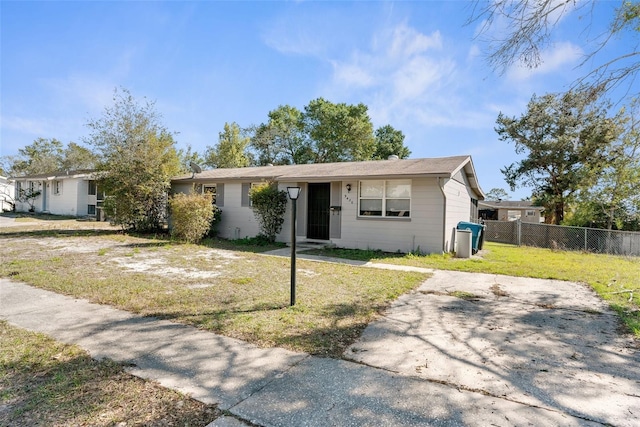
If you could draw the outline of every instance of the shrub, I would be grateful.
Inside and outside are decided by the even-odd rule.
[[[210,223],[209,229],[206,235],[208,237],[216,237],[217,235],[217,231],[219,223],[220,224],[222,212],[221,210],[217,205],[213,204],[213,214],[212,219]]]
[[[214,208],[211,195],[198,193],[184,194],[174,194],[169,200],[169,203],[172,221],[172,228],[171,232],[172,236],[178,239],[193,243],[199,241],[210,231],[214,217]]]
[[[270,182],[259,186],[253,187],[250,191],[250,195],[255,215],[260,227],[260,236],[270,242],[275,242],[276,235],[280,232],[284,221],[284,215],[286,211],[287,199],[287,193],[282,190],[278,190],[277,184]]]

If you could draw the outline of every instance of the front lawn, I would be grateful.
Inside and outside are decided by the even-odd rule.
[[[59,343],[43,335],[12,327],[5,322],[0,322],[0,426],[113,426],[126,425],[198,427],[206,425],[222,414],[215,406],[201,403],[179,393],[164,388],[152,382],[128,375],[120,365],[108,360],[100,361],[92,360],[88,354],[77,347]]]
[[[65,233],[22,233],[13,231],[6,234],[0,233],[1,256],[0,275],[46,289],[137,313],[181,322],[264,346],[276,346],[318,355],[337,357],[359,336],[364,327],[397,297],[419,286],[428,276],[423,274],[360,268],[346,265],[298,260],[296,305],[289,308],[290,286],[290,261],[288,257],[272,257],[253,252],[261,248],[246,241],[232,249],[234,242],[211,241],[209,246],[176,243],[165,238],[151,238],[83,231],[75,236]]]

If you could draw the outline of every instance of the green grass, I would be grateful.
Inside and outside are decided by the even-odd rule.
[[[336,257],[341,257],[366,261],[447,270],[509,275],[523,277],[564,280],[585,283],[589,285],[618,312],[623,322],[636,336],[640,338],[640,258],[554,250],[530,247],[519,247],[511,245],[487,242],[479,256],[468,259],[459,259],[447,254],[416,255],[412,254],[406,255],[390,254],[377,251],[365,251],[337,249],[313,250],[314,254]],[[624,290],[634,290],[632,294]]]
[[[154,426],[178,425],[183,426],[202,426],[208,424],[222,413],[213,406],[204,404],[150,382],[128,375],[120,365],[108,360],[96,361],[78,347],[61,344],[41,334],[33,333],[10,326],[5,322],[0,322],[0,409],[0,426],[68,426],[72,425],[115,426],[120,424]]]

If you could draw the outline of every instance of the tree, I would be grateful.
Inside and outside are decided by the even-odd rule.
[[[501,170],[512,191],[518,186],[533,187],[533,195],[545,208],[545,216],[551,218],[552,223],[559,224],[563,221],[566,204],[578,190],[593,186],[607,161],[607,151],[620,132],[617,122],[607,117],[607,110],[605,105],[597,103],[590,93],[570,91],[564,94],[549,94],[539,98],[534,95],[528,105],[528,111],[519,118],[511,118],[499,113],[496,130],[501,140],[515,142],[516,153],[526,155],[525,159],[507,166]]]
[[[581,192],[579,202],[576,207],[573,222],[577,225],[601,226],[610,230],[614,227],[621,230],[628,228],[627,224],[636,220],[640,211],[640,194],[637,190],[640,186],[640,101],[636,100],[631,107],[630,111],[620,117],[625,130],[621,136],[610,145],[607,154],[607,161],[599,178],[595,185]],[[581,220],[585,224],[578,224]]]
[[[507,200],[509,199],[509,195],[506,190],[505,190],[501,188],[493,188],[487,192],[486,195],[486,200],[498,201],[503,200]]]
[[[386,125],[375,130],[375,150],[372,156],[372,160],[383,160],[387,159],[392,155],[397,155],[400,159],[404,159],[410,157],[411,151],[404,144],[404,139],[405,137],[402,131],[394,129],[391,125]]]
[[[64,150],[63,153],[63,158],[60,165],[60,170],[69,170],[92,169],[94,168],[97,162],[97,156],[88,149],[73,142],[70,142]]]
[[[247,151],[250,140],[249,138],[241,135],[241,130],[237,123],[234,122],[230,124],[225,122],[224,131],[219,133],[219,142],[213,147],[207,147],[205,154],[205,164],[212,167],[223,168],[245,167],[251,165],[251,158]]]
[[[95,166],[96,156],[89,150],[71,141],[65,148],[62,142],[54,138],[50,139],[42,138],[38,138],[31,144],[19,149],[17,156],[6,156],[2,158],[3,167],[10,176],[19,176],[43,174],[67,170],[91,169]]]
[[[281,230],[286,210],[287,200],[287,192],[278,189],[277,184],[269,182],[251,188],[250,195],[255,216],[259,223],[260,229],[260,237],[271,243],[275,241],[276,236]]]
[[[584,11],[594,13],[592,9],[596,6],[596,0],[577,2],[573,0],[546,1],[532,0],[497,0],[486,2],[477,1],[469,22],[483,22],[481,34],[488,35],[490,30],[498,28],[506,30],[506,34],[490,38],[488,59],[493,68],[503,72],[515,62],[519,62],[530,68],[536,68],[542,63],[541,51],[551,44],[554,31],[558,25],[566,16]],[[609,44],[618,36],[626,32],[636,33],[640,31],[640,3],[624,0],[612,15],[609,32],[602,35],[600,39],[591,42],[592,51],[588,52],[580,67],[589,67],[584,75],[576,82],[578,86],[583,83],[598,92],[602,90],[609,91],[622,84],[628,84],[632,96],[638,94],[633,84],[640,69],[640,52],[630,44],[628,52],[612,59],[605,56],[599,57],[599,53],[605,53]],[[586,17],[581,16],[584,28],[577,28],[578,32],[585,34],[592,21]]]
[[[9,156],[4,159],[10,176],[20,176],[42,174],[48,173],[60,170],[61,163],[63,158],[63,143],[56,139],[37,138],[33,143],[18,150],[18,156]]]
[[[348,105],[344,103],[335,104],[321,98],[312,101],[305,107],[302,122],[303,129],[309,139],[309,149],[313,156],[310,163],[322,163],[348,161],[370,160],[375,150],[375,141],[373,133],[373,126],[367,112],[367,108],[364,104]]]
[[[20,188],[17,193],[15,197],[16,201],[23,203],[27,203],[29,206],[29,211],[34,213],[35,209],[35,201],[43,192],[39,189],[35,189],[35,187],[28,188]]]
[[[252,130],[251,146],[258,154],[257,163],[261,165],[272,164],[300,164],[309,163],[313,158],[313,154],[303,127],[303,113],[296,108],[288,105],[282,105],[268,113],[269,121],[258,126]]]
[[[99,154],[99,161],[96,167],[98,178],[98,184],[107,194],[104,204],[104,209],[110,218],[125,229],[140,231],[151,231],[161,228],[166,214],[166,196],[170,186],[170,179],[180,171],[179,159],[175,147],[173,136],[160,122],[160,116],[155,109],[155,103],[145,99],[144,103],[139,103],[126,89],[114,90],[113,106],[107,107],[100,118],[91,120],[87,124],[91,132],[86,142],[94,147]]]
[[[203,165],[205,162],[204,158],[197,152],[192,150],[191,145],[187,145],[187,149],[181,149],[177,150],[177,155],[178,155],[181,167],[181,172],[186,174],[192,172],[191,164]]]

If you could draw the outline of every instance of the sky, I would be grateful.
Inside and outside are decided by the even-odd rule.
[[[514,201],[531,195],[531,189],[509,190],[500,169],[522,158],[510,142],[500,141],[494,129],[498,113],[520,117],[532,96],[565,90],[585,71],[579,67],[611,20],[613,10],[620,2],[600,1],[593,9],[576,12],[560,22],[552,43],[543,51],[543,65],[532,71],[516,64],[500,74],[487,65],[487,36],[479,36],[480,22],[468,23],[474,3],[463,1],[336,2],[232,1],[108,1],[0,1],[0,156],[13,155],[39,137],[82,144],[89,133],[86,122],[100,117],[111,104],[115,88],[127,88],[137,100],[151,99],[162,116],[162,124],[176,134],[177,148],[190,147],[200,153],[216,143],[225,123],[237,122],[242,128],[266,122],[268,112],[283,104],[301,108],[320,96],[334,103],[366,104],[375,129],[388,124],[402,131],[413,158],[471,155],[483,191],[502,187]],[[630,50],[630,40],[620,38],[609,43],[610,55]],[[494,34],[499,36],[499,21]]]

